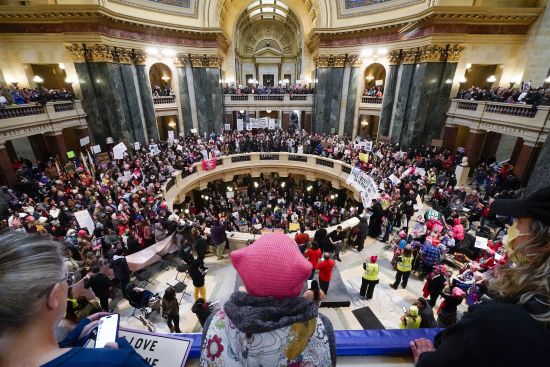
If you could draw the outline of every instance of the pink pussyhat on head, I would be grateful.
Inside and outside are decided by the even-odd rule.
[[[287,235],[280,233],[270,233],[263,236],[246,248],[231,252],[230,257],[234,266],[241,278],[248,293],[253,296],[282,298],[299,296],[305,281],[311,274],[312,266],[301,254],[295,241]]]

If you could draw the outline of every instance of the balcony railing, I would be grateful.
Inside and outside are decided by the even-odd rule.
[[[74,127],[86,127],[86,114],[82,107],[82,100],[71,101],[49,102],[44,105],[36,104],[5,106],[7,107],[0,109],[0,117],[3,121],[0,125],[0,144],[6,140],[15,139],[32,135],[44,133],[59,132],[65,128]]]
[[[153,97],[153,102],[155,105],[162,104],[170,104],[175,103],[175,96],[162,96],[158,97]]]
[[[283,101],[284,99],[284,95],[254,95],[254,100],[257,101]]]
[[[511,104],[482,101],[466,101],[458,99],[453,99],[447,114],[447,125],[459,125],[466,126],[472,129],[491,131],[507,135],[515,136],[534,143],[545,141],[546,137],[550,131],[550,106],[539,106],[535,109],[532,105]]]
[[[224,104],[229,107],[263,106],[268,107],[273,106],[271,107],[297,106],[304,107],[313,106],[313,94],[267,94],[259,95],[255,94],[243,95],[238,95],[224,94]]]
[[[381,97],[376,97],[362,96],[362,103],[378,104],[382,104],[383,100],[383,98]]]

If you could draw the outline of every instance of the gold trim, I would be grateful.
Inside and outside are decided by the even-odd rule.
[[[316,68],[337,67],[345,67],[346,55],[334,55],[330,54],[332,55],[318,55],[314,57],[314,64]]]
[[[432,45],[425,46],[419,49],[419,58],[418,63],[436,62],[445,62],[446,56],[446,51],[445,47],[442,47],[436,44]]]
[[[402,63],[405,64],[413,64],[417,63],[420,53],[418,48],[414,48],[412,49],[406,49],[402,50]]]
[[[135,65],[145,65],[147,61],[147,57],[145,53],[141,50],[136,50],[134,49],[132,53],[132,59]]]
[[[86,48],[89,53],[89,57],[88,61],[93,62],[115,62],[113,52],[113,48],[107,45],[99,44],[95,44],[91,45],[86,45]]]
[[[222,57],[218,55],[195,55],[191,54],[189,58],[192,67],[221,67],[223,63],[223,57]]]
[[[78,63],[82,63],[86,62],[86,50],[84,46],[85,45],[75,44],[71,44],[65,46],[67,50],[71,55],[73,62]]]
[[[175,66],[178,67],[185,67],[189,61],[189,59],[187,55],[177,55],[174,61]]]
[[[359,55],[353,54],[355,55],[349,55],[348,58],[349,65],[352,67],[360,67],[362,64],[362,59]]]
[[[458,62],[463,53],[463,52],[465,48],[463,45],[457,44],[451,44],[453,45],[449,45],[446,51],[447,55],[447,62]]]
[[[401,50],[392,50],[388,52],[387,58],[388,60],[390,65],[396,65],[400,64],[402,57],[402,55]]]

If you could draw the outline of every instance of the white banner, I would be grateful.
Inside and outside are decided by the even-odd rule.
[[[268,129],[273,130],[275,129],[275,125],[276,121],[277,120],[269,118],[268,125]]]
[[[258,119],[258,128],[268,128],[268,120],[270,120],[266,117],[263,117]]]
[[[258,119],[252,118],[250,118],[250,122],[249,125],[251,129],[258,128]]]
[[[244,127],[244,123],[243,119],[237,119],[237,130],[239,131],[243,131]]]
[[[366,196],[371,200],[378,196],[378,192],[376,184],[372,178],[360,169],[354,167],[347,178],[346,183],[350,185],[355,189],[361,193]],[[365,201],[365,199],[362,200]]]

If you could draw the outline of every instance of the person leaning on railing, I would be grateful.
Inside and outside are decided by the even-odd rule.
[[[548,366],[550,362],[550,193],[550,186],[536,192],[525,199],[497,199],[492,206],[492,212],[497,215],[509,216],[517,218],[509,229],[503,241],[512,262],[508,267],[498,268],[489,276],[488,293],[493,299],[470,307],[462,319],[436,336],[434,344],[426,339],[418,339],[410,343],[416,366],[420,367],[441,366],[449,367],[476,366]]]

